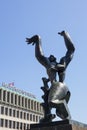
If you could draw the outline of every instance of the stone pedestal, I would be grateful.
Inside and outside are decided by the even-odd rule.
[[[64,120],[62,121],[58,121],[47,123],[33,124],[30,125],[30,130],[87,130],[87,125],[76,121],[70,120]]]

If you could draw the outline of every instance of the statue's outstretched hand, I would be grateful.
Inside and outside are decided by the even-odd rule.
[[[63,36],[65,33],[64,29],[62,32],[58,32],[59,35]]]
[[[34,42],[31,42],[31,41],[30,38],[26,38],[26,40],[27,44],[31,44],[32,43],[33,46],[34,44]]]
[[[29,38],[26,38],[26,41],[29,45]]]

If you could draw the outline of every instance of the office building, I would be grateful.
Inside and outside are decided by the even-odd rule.
[[[41,118],[42,118],[44,114],[42,106],[41,106],[39,101],[35,98],[35,96],[30,93],[26,92],[25,92],[22,90],[20,90],[15,87],[10,84],[9,85],[3,84],[0,88],[0,130],[25,130],[30,128],[30,124],[33,123],[38,123]]]

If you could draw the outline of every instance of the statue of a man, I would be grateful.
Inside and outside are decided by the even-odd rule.
[[[75,48],[71,39],[68,33],[64,31],[61,32],[57,33],[62,36],[63,36],[67,50],[67,51],[64,57],[61,58],[59,62],[56,61],[56,57],[54,55],[50,55],[49,57],[44,56],[42,49],[41,43],[41,39],[40,36],[36,35],[34,35],[34,36],[30,38],[26,38],[26,42],[29,44],[30,44],[34,45],[35,43],[35,55],[37,59],[46,69],[48,76],[48,78],[47,83],[49,80],[52,84],[54,82],[52,81],[57,81],[56,76],[57,72],[59,77],[59,82],[62,82],[62,84],[65,78],[65,71],[67,67],[71,60],[72,60],[75,49]]]
[[[61,58],[59,62],[56,61],[56,57],[54,55],[50,55],[49,57],[44,56],[43,51],[42,52],[41,40],[40,36],[36,35],[30,38],[26,38],[26,42],[29,44],[35,45],[35,55],[37,59],[46,69],[48,75],[48,79],[44,78],[42,78],[44,85],[45,88],[47,92],[45,92],[44,98],[45,100],[44,105],[47,107],[44,107],[45,113],[44,121],[50,121],[51,119],[50,114],[51,116],[51,112],[50,108],[56,108],[56,113],[60,118],[65,119],[70,119],[71,117],[68,109],[67,104],[69,100],[70,94],[70,92],[65,84],[63,83],[65,78],[65,71],[67,67],[71,60],[72,60],[75,49],[75,48],[71,39],[68,33],[64,31],[57,33],[62,36],[63,36],[67,50],[67,51],[64,57]],[[50,81],[51,82],[51,86],[50,89],[46,89],[49,87],[47,83]],[[56,75],[58,74],[59,78],[59,80],[56,79]]]

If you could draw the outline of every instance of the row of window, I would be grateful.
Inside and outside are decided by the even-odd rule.
[[[16,118],[18,118],[31,121],[35,122],[39,122],[40,118],[40,116],[38,115],[27,112],[21,110],[17,110],[13,108],[9,108],[7,107],[1,106],[0,113],[3,115],[10,116]]]
[[[30,110],[37,111],[41,113],[43,113],[43,111],[42,107],[39,102],[35,101],[36,100],[30,99],[25,97],[11,92],[1,89],[0,90],[0,99],[1,101],[6,103],[9,104],[23,108],[29,109]]]
[[[21,130],[29,130],[30,126],[30,124],[22,123],[23,122],[18,122],[14,121],[1,118],[0,121],[0,127],[2,127],[11,129],[15,129],[18,130],[16,129]]]

